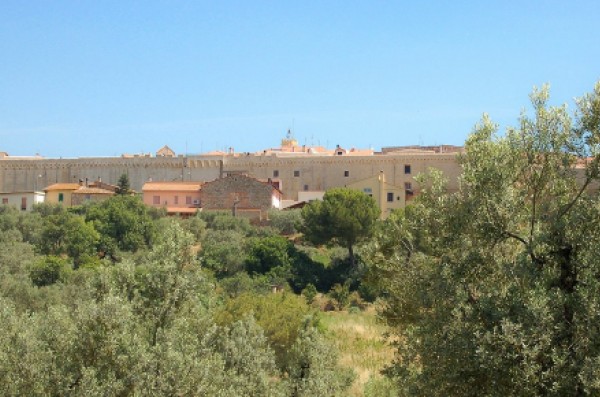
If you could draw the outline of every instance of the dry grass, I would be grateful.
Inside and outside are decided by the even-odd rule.
[[[326,329],[328,338],[337,346],[340,354],[340,364],[353,369],[357,377],[350,391],[350,396],[356,397],[363,396],[364,385],[371,376],[380,376],[379,372],[393,360],[393,348],[386,343],[382,335],[386,332],[386,327],[377,322],[375,311],[372,307],[364,311],[356,313],[342,312],[326,312],[321,315],[322,322]]]

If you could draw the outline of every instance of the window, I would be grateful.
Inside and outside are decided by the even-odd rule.
[[[192,203],[192,197],[190,196],[186,196],[186,205],[191,205]]]
[[[8,198],[2,198],[2,204],[8,204]]]
[[[59,193],[58,195],[58,199],[59,203],[62,203],[64,200],[64,195],[63,193]]]
[[[393,202],[394,200],[394,196],[393,192],[388,192],[387,195],[387,202]]]
[[[279,177],[279,172],[278,170],[274,170],[273,173],[273,177]]]
[[[178,201],[178,196],[174,196],[174,204],[177,205],[179,200]]]
[[[25,211],[27,208],[27,199],[26,197],[22,197],[21,206],[21,210]]]
[[[309,186],[308,185],[304,185],[304,191],[308,191]]]
[[[368,188],[363,188],[363,192],[371,197],[372,197],[372,188],[366,187]]]
[[[153,196],[153,205],[160,205],[160,196]]]
[[[405,182],[404,184],[405,190],[412,190],[412,186],[411,182]]]
[[[293,177],[298,177],[300,176],[300,172],[299,170],[295,170],[293,174],[295,176]]]
[[[404,173],[407,174],[411,174],[411,165],[409,164],[405,164],[404,167]]]
[[[344,177],[349,177],[350,173],[347,169],[345,172],[344,170]]]

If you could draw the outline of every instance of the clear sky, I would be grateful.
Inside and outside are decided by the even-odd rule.
[[[179,153],[197,153],[234,147],[236,151],[253,151],[277,146],[289,127],[300,144],[365,148],[417,144],[462,144],[484,111],[503,127],[514,124],[534,85],[550,84],[553,104],[567,103],[591,89],[600,78],[600,1],[308,1],[41,1],[1,0],[0,5],[0,150],[13,155],[39,154],[49,157],[113,156],[125,153],[153,153],[166,144]]]

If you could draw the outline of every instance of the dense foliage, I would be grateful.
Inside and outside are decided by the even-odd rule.
[[[522,114],[517,128],[509,129],[504,136],[496,136],[496,127],[486,116],[467,141],[466,152],[460,159],[463,169],[459,191],[451,194],[444,192],[442,176],[434,171],[420,182],[426,188],[413,206],[390,216],[367,251],[374,279],[387,296],[385,315],[389,323],[395,326],[400,342],[396,362],[387,371],[397,381],[403,395],[504,396],[508,395],[571,396],[596,395],[600,394],[600,309],[600,207],[597,188],[600,169],[600,87],[598,83],[594,92],[578,101],[578,110],[573,121],[565,107],[549,107],[547,89],[536,90],[531,96],[533,107],[532,116]]]
[[[344,395],[353,379],[352,371],[338,366],[336,353],[321,333],[317,314],[302,296],[289,292],[271,293],[272,281],[276,279],[285,285],[295,278],[294,268],[301,263],[296,257],[311,261],[307,254],[302,256],[292,243],[274,233],[276,229],[253,227],[247,220],[220,213],[206,214],[185,220],[169,218],[144,206],[137,197],[121,195],[104,202],[67,210],[58,206],[41,205],[29,214],[5,205],[0,206],[0,381],[3,395],[58,396],[198,395],[211,396],[321,396]],[[311,366],[310,372],[299,373],[296,368]]]

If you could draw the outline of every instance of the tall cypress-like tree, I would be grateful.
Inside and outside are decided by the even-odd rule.
[[[130,193],[131,191],[129,178],[127,174],[123,173],[119,178],[118,183],[118,187],[117,194],[122,195],[126,195]]]

